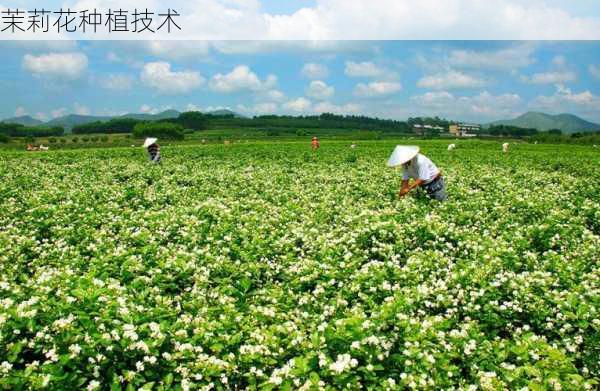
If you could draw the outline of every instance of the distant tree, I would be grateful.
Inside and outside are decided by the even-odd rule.
[[[10,141],[10,137],[4,134],[1,134],[0,132],[0,143],[8,143]]]
[[[562,135],[562,130],[560,129],[550,129],[549,131],[548,129],[548,134],[555,135]]]
[[[176,121],[179,124],[186,128],[197,130],[203,130],[207,128],[208,124],[208,119],[205,115],[200,112],[196,111],[192,111],[186,112],[180,114]]]

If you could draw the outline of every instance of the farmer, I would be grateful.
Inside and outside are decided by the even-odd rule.
[[[313,151],[319,150],[320,144],[317,137],[316,136],[312,138],[311,145]]]
[[[420,186],[425,190],[429,197],[441,201],[447,200],[447,195],[444,181],[440,171],[430,159],[419,153],[419,146],[405,146],[397,145],[388,162],[388,166],[392,167],[403,166],[403,177],[402,184],[399,194],[400,198],[404,196],[411,190]],[[413,180],[412,184],[408,184],[411,177]]]
[[[149,156],[150,161],[151,161],[156,164],[160,163],[160,146],[156,143],[157,139],[155,138],[147,138],[144,143],[143,147],[146,148]]]

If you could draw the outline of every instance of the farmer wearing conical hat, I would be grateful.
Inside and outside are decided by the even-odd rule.
[[[402,185],[398,195],[401,197],[405,196],[411,190],[420,186],[425,190],[429,197],[441,201],[447,200],[447,195],[444,181],[440,171],[432,161],[424,155],[419,153],[419,146],[405,146],[397,145],[388,162],[388,166],[393,167],[403,166],[403,176]],[[410,179],[414,179],[412,183],[409,183]]]
[[[320,144],[317,137],[316,136],[312,138],[311,143],[311,147],[313,151],[315,151],[320,148]]]
[[[149,156],[150,161],[156,164],[160,163],[161,158],[160,155],[160,146],[156,143],[158,139],[154,138],[147,138],[144,143],[143,147],[146,148]]]

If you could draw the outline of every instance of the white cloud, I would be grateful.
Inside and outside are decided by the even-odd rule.
[[[44,122],[48,120],[48,115],[46,113],[42,112],[37,112],[34,116],[34,118]]]
[[[276,113],[278,109],[278,104],[271,102],[259,102],[249,107],[242,104],[237,106],[238,111],[247,114],[256,114],[261,115],[268,114],[272,114]]]
[[[270,90],[268,90],[263,94],[266,99],[272,101],[279,102],[284,100],[286,95],[282,92],[278,90],[274,89]]]
[[[402,87],[401,83],[397,82],[371,82],[367,84],[363,83],[358,83],[354,91],[354,95],[356,96],[368,98],[373,97],[379,97],[388,95],[396,93],[401,91]]]
[[[239,91],[259,91],[271,88],[275,86],[277,79],[275,75],[269,75],[266,80],[262,81],[260,79],[247,65],[239,65],[233,69],[229,74],[215,74],[210,82],[210,88],[214,91],[224,93],[229,93]]]
[[[485,80],[457,71],[449,71],[444,73],[440,73],[423,77],[417,82],[417,86],[423,88],[443,90],[458,88],[478,88],[486,85]]]
[[[368,61],[363,62],[359,62],[347,61],[345,67],[345,75],[352,77],[362,77],[373,78],[382,76],[386,74],[386,71],[378,66],[372,62]]]
[[[74,106],[74,114],[81,115],[89,115],[91,114],[91,110],[87,106],[79,104],[78,102],[75,102],[73,108]]]
[[[503,70],[512,70],[528,66],[534,62],[533,56],[535,49],[534,43],[521,43],[497,50],[486,50],[482,51],[468,50],[452,50],[449,55],[447,60],[448,64],[458,67],[480,69]]]
[[[570,89],[560,84],[556,86],[556,92],[552,95],[548,96],[542,95],[538,96],[531,102],[530,106],[534,108],[538,108],[555,112],[578,111],[597,118],[599,117],[598,112],[600,109],[600,97],[587,90],[577,93],[575,93]]]
[[[192,71],[185,71],[175,72],[171,70],[171,65],[166,62],[152,62],[144,65],[140,77],[143,84],[154,89],[163,94],[186,94],[196,89],[202,85],[205,80],[198,72]]]
[[[287,102],[283,105],[284,109],[290,110],[296,112],[305,112],[309,111],[312,105],[311,101],[303,97],[301,97],[294,100],[292,100]]]
[[[335,88],[331,86],[328,86],[325,82],[318,80],[312,81],[306,91],[306,95],[317,100],[325,100],[333,96],[335,92]]]
[[[157,114],[164,111],[172,109],[172,106],[169,105],[160,107],[153,107],[147,104],[143,104],[139,109],[140,114],[141,113],[150,114]]]
[[[86,71],[88,64],[88,60],[86,55],[82,53],[70,52],[72,53],[52,53],[37,55],[26,54],[23,58],[22,65],[24,69],[35,75],[61,79],[68,80],[74,80],[80,78]]]
[[[51,114],[52,118],[58,118],[66,115],[67,113],[67,109],[63,107],[56,109],[51,111]]]
[[[557,67],[563,67],[567,65],[567,61],[565,56],[561,55],[556,55],[552,60],[552,64]]]
[[[571,71],[558,71],[554,72],[535,73],[531,77],[523,76],[522,80],[527,83],[534,84],[560,84],[568,82],[575,81],[577,77],[576,73]]]
[[[303,66],[301,73],[304,76],[310,79],[323,79],[327,78],[329,74],[329,70],[327,66],[321,64],[315,63],[308,63]]]
[[[24,116],[28,114],[27,110],[24,107],[20,106],[15,109],[15,117],[19,117]]]
[[[153,35],[151,39],[208,40],[226,39],[241,40],[263,39],[276,40],[352,40],[403,39],[444,39],[453,40],[468,39],[519,40],[574,39],[595,40],[600,39],[600,19],[597,12],[581,12],[577,15],[573,10],[584,6],[574,6],[565,1],[533,0],[419,0],[314,0],[310,2],[302,2],[301,8],[296,7],[294,12],[282,13],[269,12],[268,6],[257,0],[174,0],[168,5],[182,14],[177,20],[184,29],[168,35],[165,31]],[[113,0],[68,0],[62,5],[77,9],[85,9],[93,6],[106,9],[120,5]],[[160,9],[165,5],[155,0],[133,0],[128,3],[129,7]],[[135,35],[126,35],[131,39],[148,39],[148,35]],[[108,34],[99,34],[94,38],[108,38]]]
[[[313,111],[317,113],[323,113],[328,112],[326,113],[343,114],[357,114],[361,112],[362,106],[358,104],[354,103],[348,103],[341,105],[337,105],[327,101],[323,101],[325,102],[320,102],[313,107]]]
[[[134,82],[134,77],[130,75],[124,74],[110,74],[100,80],[100,84],[103,88],[111,90],[120,91],[131,90],[133,86]]]
[[[427,115],[437,115],[459,120],[463,119],[470,120],[488,120],[514,116],[518,114],[522,104],[522,100],[520,96],[516,94],[509,94],[493,95],[486,91],[474,96],[464,96],[458,97],[447,91],[438,91],[434,92],[429,92],[419,95],[411,97],[411,102],[414,106],[415,112]]]
[[[591,75],[595,78],[600,80],[600,66],[595,65],[591,64],[593,65],[589,65],[588,70],[590,74]]]
[[[573,15],[555,4],[549,5],[547,1],[497,0],[450,0],[446,1],[430,0],[423,0],[416,2],[409,0],[316,0],[315,6],[302,8],[291,15],[265,15],[268,36],[272,39],[441,39],[472,39],[475,35],[479,39],[600,39],[600,18],[594,15],[581,17]],[[560,28],[549,28],[549,26],[560,26]]]
[[[210,42],[202,41],[171,41],[150,40],[146,41],[142,41],[143,48],[150,54],[165,60],[181,60],[192,59],[196,60],[204,58],[209,55],[211,46]]]

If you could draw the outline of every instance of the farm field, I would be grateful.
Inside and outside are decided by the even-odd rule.
[[[598,389],[600,371],[600,152],[589,146],[514,144],[505,156],[498,142],[458,141],[456,151],[446,151],[448,141],[360,141],[354,150],[350,141],[324,141],[318,153],[311,154],[309,144],[293,142],[163,147],[163,165],[151,166],[141,148],[109,148],[32,153],[0,151],[0,389],[222,389],[362,389],[567,390]],[[450,200],[441,204],[415,192],[398,200],[401,172],[384,165],[396,143],[416,143],[444,172]]]

